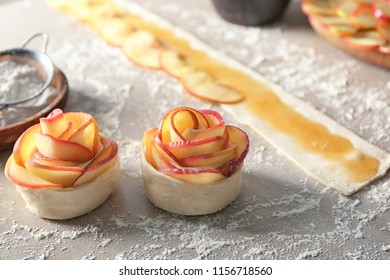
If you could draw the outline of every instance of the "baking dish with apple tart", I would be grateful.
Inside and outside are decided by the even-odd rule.
[[[305,0],[302,3],[302,9],[304,13],[308,15],[310,23],[314,30],[333,45],[348,53],[366,61],[379,65],[383,67],[390,68],[390,1],[386,0],[329,0],[325,1]]]

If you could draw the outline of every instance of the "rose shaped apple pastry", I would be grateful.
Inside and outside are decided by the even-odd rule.
[[[95,120],[89,114],[78,112],[63,113],[60,109],[56,109],[46,118],[41,118],[39,123],[26,130],[15,143],[13,152],[6,164],[5,174],[9,181],[15,184],[31,212],[42,218],[57,219],[67,219],[79,216],[91,211],[103,203],[115,189],[120,168],[118,158],[118,146],[116,142],[99,134],[98,126]]]
[[[153,128],[146,131],[142,140],[142,169],[145,193],[152,203],[161,208],[171,212],[187,215],[200,215],[213,213],[220,210],[229,204],[238,196],[241,186],[241,167],[249,149],[249,139],[245,132],[234,126],[226,125],[219,113],[211,110],[197,110],[186,107],[179,107],[172,110],[165,115],[160,124],[159,128]]]

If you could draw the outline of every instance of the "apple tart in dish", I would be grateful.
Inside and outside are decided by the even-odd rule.
[[[220,114],[211,110],[197,110],[187,107],[179,107],[171,110],[164,116],[158,128],[152,128],[145,131],[142,141],[142,170],[145,192],[150,201],[159,208],[175,213],[187,215],[200,215],[213,213],[222,209],[232,202],[239,194],[241,187],[241,169],[245,158],[249,150],[249,139],[246,133],[239,128],[225,124]]]
[[[91,115],[80,112],[63,113],[60,109],[56,109],[45,118],[41,118],[39,123],[29,128],[19,137],[14,146],[13,152],[6,164],[5,173],[8,180],[15,184],[17,189],[21,194],[26,203],[29,210],[36,215],[43,218],[63,220],[73,218],[88,213],[102,204],[115,191],[120,168],[118,157],[118,144],[113,140],[105,137],[99,133],[98,124]]]
[[[388,68],[390,68],[390,0],[328,0],[326,1],[302,0],[302,10],[309,17],[309,21],[314,30],[320,35],[335,46],[348,53],[366,61]]]

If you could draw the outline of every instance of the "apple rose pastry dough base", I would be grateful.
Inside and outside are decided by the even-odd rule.
[[[116,158],[116,163],[93,180],[77,187],[63,188],[48,188],[34,189],[23,187],[16,185],[17,192],[21,193],[22,197],[26,203],[27,208],[34,214],[42,218],[61,220],[74,218],[88,213],[98,207],[107,200],[110,195],[115,191],[120,170],[119,160]]]
[[[142,173],[144,180],[144,189],[147,196],[154,205],[170,212],[185,215],[202,215],[214,213],[224,208],[237,198],[240,192],[241,186],[241,168],[232,175],[226,179],[209,184],[195,184],[184,182],[163,174],[155,169],[152,165],[148,163],[142,153],[141,165],[142,163]]]

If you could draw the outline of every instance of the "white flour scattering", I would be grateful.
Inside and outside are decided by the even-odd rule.
[[[10,60],[0,61],[0,102],[15,101],[25,99],[35,95],[43,86],[44,82],[39,75],[36,68],[27,64],[20,64]],[[31,100],[17,104],[4,107],[0,105],[0,127],[11,125],[30,117],[44,108],[53,101],[57,92],[54,88],[49,88],[40,95]]]
[[[103,133],[117,139],[122,170],[118,189],[109,200],[93,212],[73,220],[57,222],[36,218],[25,209],[23,202],[10,184],[1,181],[0,196],[0,212],[5,214],[0,219],[0,259],[390,259],[389,232],[390,188],[387,177],[351,197],[345,197],[320,185],[306,176],[293,164],[255,133],[244,127],[251,139],[251,147],[243,171],[243,187],[238,199],[222,211],[209,216],[189,217],[175,215],[154,207],[144,195],[139,164],[142,137],[145,129],[156,126],[167,111],[176,105],[219,110],[217,106],[205,103],[183,93],[182,87],[162,71],[151,71],[134,66],[119,50],[104,43],[93,31],[71,19],[45,8],[49,18],[62,35],[51,40],[51,58],[66,74],[71,88],[66,111],[84,111],[95,116]],[[390,111],[388,72],[362,63],[336,50],[318,38],[313,46],[294,36],[294,26],[284,23],[258,28],[247,28],[226,23],[213,13],[197,8],[184,8],[183,1],[166,2],[162,0],[136,0],[142,5],[187,30],[221,51],[247,65],[383,149],[390,147],[389,127]],[[372,84],[361,82],[367,70],[374,72]],[[239,125],[232,117],[221,112],[227,123]],[[24,7],[17,12],[31,14]],[[293,1],[291,5],[298,5],[300,1]]]
[[[40,77],[38,73],[36,68],[27,64],[20,64],[11,60],[0,61],[0,102],[12,101],[17,100],[28,98],[34,95],[43,87],[44,81]]]

